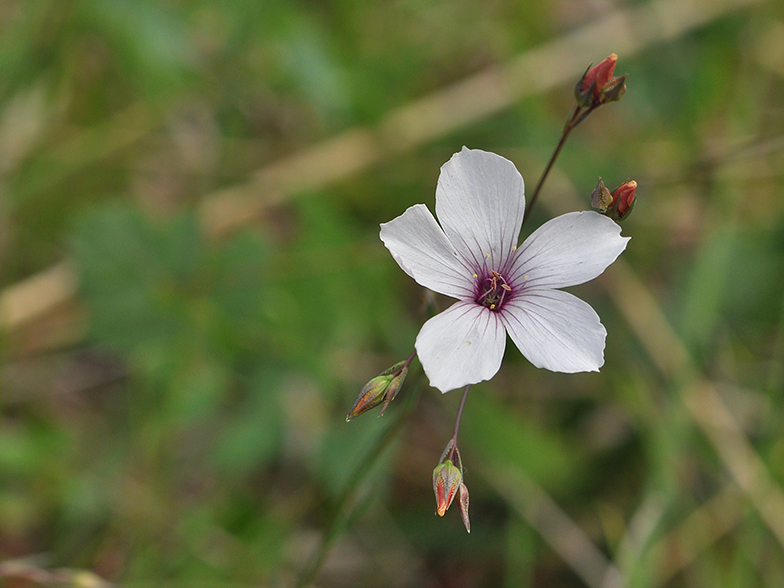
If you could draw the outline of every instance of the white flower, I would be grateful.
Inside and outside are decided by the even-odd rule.
[[[499,371],[508,334],[525,357],[535,366],[561,372],[597,371],[602,366],[606,332],[594,310],[586,302],[557,289],[580,284],[599,276],[625,248],[628,239],[620,236],[620,227],[610,219],[592,211],[565,214],[542,225],[520,247],[516,247],[524,213],[524,181],[512,162],[496,154],[464,148],[442,167],[436,191],[436,212],[441,226],[423,203],[412,206],[399,217],[381,225],[380,237],[402,269],[421,285],[459,301],[424,324],[414,346],[432,386],[445,392],[492,378]]]

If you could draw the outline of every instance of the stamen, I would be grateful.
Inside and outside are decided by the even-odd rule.
[[[512,293],[512,287],[506,281],[502,274],[492,269],[490,275],[478,283],[476,302],[485,306],[491,310],[496,311],[500,310],[504,303],[507,293]]]

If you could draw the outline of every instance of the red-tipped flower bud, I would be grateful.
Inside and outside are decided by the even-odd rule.
[[[614,72],[618,57],[613,53],[598,64],[588,70],[581,81],[579,88],[582,94],[591,89],[593,97],[598,100],[602,89],[612,77]]]
[[[452,461],[447,459],[438,465],[433,472],[433,487],[436,499],[436,511],[439,516],[443,516],[457,494],[459,489],[462,484],[462,471],[452,463]]]
[[[613,200],[612,214],[608,215],[612,218],[617,221],[625,220],[631,212],[635,203],[635,195],[637,187],[637,182],[633,180],[626,182],[617,188],[612,194]]]
[[[347,422],[361,414],[379,405],[383,401],[384,405],[379,416],[383,415],[389,403],[394,399],[403,383],[408,372],[408,368],[405,361],[401,361],[371,380],[364,386],[346,418]]]
[[[469,498],[468,490],[463,481],[463,469],[459,451],[453,438],[447,445],[441,456],[439,465],[433,470],[433,487],[436,499],[436,511],[439,516],[443,516],[455,497],[459,493],[459,505],[462,519],[467,531],[470,533],[470,523],[468,514]]]
[[[603,214],[611,218],[616,221],[621,221],[626,219],[634,207],[637,182],[633,180],[624,183],[611,193],[604,184],[600,177],[597,185],[592,194],[592,206],[597,209]]]
[[[616,54],[612,54],[597,65],[587,70],[575,88],[575,95],[578,105],[586,108],[599,106],[608,102],[620,100],[626,90],[625,81],[626,75],[614,78],[613,75],[616,64],[618,58]]]

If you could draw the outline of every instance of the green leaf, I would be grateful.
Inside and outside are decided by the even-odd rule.
[[[184,301],[193,271],[199,264],[193,240],[192,229],[185,223],[175,224],[169,229],[151,226],[138,211],[125,204],[110,204],[82,215],[77,221],[71,233],[71,245],[80,274],[82,291],[91,313],[91,326],[96,337],[118,350],[132,354],[149,345],[162,350],[171,345],[178,332],[188,323]]]
[[[275,372],[265,369],[256,376],[250,387],[251,393],[249,397],[229,412],[221,423],[222,431],[211,453],[211,461],[217,470],[231,476],[244,476],[263,467],[275,456],[281,440],[283,431],[281,419],[282,412],[276,392],[279,378]]]

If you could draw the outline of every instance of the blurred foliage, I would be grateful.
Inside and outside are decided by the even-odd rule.
[[[646,2],[515,2],[504,0],[297,1],[7,0],[0,4],[0,281],[6,290],[66,259],[76,271],[79,294],[41,319],[0,335],[0,574],[4,586],[99,585],[100,579],[125,586],[293,586],[310,571],[317,586],[585,586],[585,580],[546,534],[557,522],[535,498],[541,492],[598,547],[589,563],[613,562],[631,586],[783,586],[784,550],[764,517],[739,490],[720,455],[684,406],[675,374],[663,374],[611,299],[603,277],[575,290],[598,311],[609,333],[601,374],[563,375],[537,371],[511,346],[498,377],[471,390],[461,432],[461,449],[471,496],[472,534],[467,536],[456,512],[435,518],[430,475],[449,436],[459,394],[441,395],[426,386],[416,361],[402,393],[381,420],[366,415],[347,425],[344,416],[364,382],[408,355],[420,325],[443,300],[429,298],[395,264],[378,239],[378,226],[419,201],[432,207],[438,168],[463,145],[500,152],[516,163],[532,189],[572,104],[571,86],[524,98],[506,110],[379,163],[344,180],[272,200],[249,224],[217,232],[201,203],[264,168],[346,130],[382,121],[390,111],[561,36],[611,11]],[[772,0],[723,16],[683,36],[660,40],[633,57],[620,55],[618,72],[630,74],[625,100],[595,113],[570,138],[526,233],[561,208],[587,207],[598,175],[612,186],[634,177],[640,201],[623,232],[633,237],[623,259],[662,308],[703,376],[716,387],[780,490],[784,484],[784,180],[784,10]],[[530,492],[498,484],[519,475],[530,481]],[[577,54],[586,66],[605,55]]]

